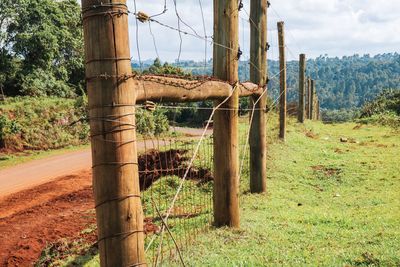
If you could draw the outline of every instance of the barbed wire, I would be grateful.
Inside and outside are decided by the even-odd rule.
[[[140,68],[140,69],[143,73],[143,64],[141,60],[140,48],[139,39],[139,28],[138,21],[136,18],[135,22],[136,28],[136,40],[137,52]],[[136,0],[134,0],[134,13],[137,13],[137,9]],[[128,13],[130,13],[129,11],[128,9]]]
[[[199,2],[200,9],[202,20],[204,36],[204,38],[207,38],[207,32],[205,20],[204,15],[202,0],[198,0]],[[204,75],[206,74],[207,60],[207,41],[205,41],[204,52]]]
[[[212,37],[207,35],[203,36],[199,35],[195,29],[182,20],[182,19],[177,10],[176,4],[176,0],[174,0],[174,3],[176,11],[175,12],[178,19],[178,28],[167,24],[146,15],[145,21],[149,21],[157,23],[161,26],[177,32],[179,33],[180,40],[178,58],[178,67],[181,55],[182,45],[183,38],[182,40],[182,34],[190,36],[197,38],[214,45],[218,46],[236,53],[241,53],[230,47],[214,41]],[[143,13],[135,11],[136,12],[128,12],[136,17],[136,20],[139,20],[143,22]],[[180,22],[187,26],[191,29],[192,33],[181,29]],[[249,59],[249,63],[260,72],[262,71]],[[248,20],[250,21],[251,19],[249,16]],[[204,15],[202,15],[202,16],[204,20]],[[259,30],[257,26],[257,30]]]
[[[181,106],[172,106],[167,104],[163,105],[161,98],[159,108],[174,109],[176,114],[176,110],[194,108],[198,110],[210,110],[211,112],[203,131],[196,145],[192,156],[185,167],[185,171],[179,183],[173,198],[168,204],[168,208],[166,214],[162,215],[156,203],[152,200],[154,206],[161,221],[161,230],[159,235],[153,235],[147,246],[146,251],[150,248],[156,238],[160,238],[157,251],[156,264],[163,249],[163,237],[166,230],[173,241],[174,245],[177,250],[183,265],[185,264],[181,255],[179,246],[168,225],[168,218],[170,217],[187,179],[190,175],[191,169],[200,150],[200,148],[206,137],[209,128],[212,122],[215,112],[224,110],[241,111],[250,111],[250,125],[253,125],[254,115],[256,111],[268,111],[275,107],[283,92],[267,107],[256,108],[258,104],[268,91],[265,86],[263,92],[252,103],[252,107],[247,109],[239,108],[227,108],[223,106],[239,88],[241,83],[237,82],[234,84],[230,84],[232,87],[229,95],[216,106],[211,108],[205,107]],[[204,69],[205,71],[207,60],[207,44],[209,43],[239,54],[240,52],[229,46],[215,42],[212,36],[207,36],[204,14],[201,0],[199,0],[199,6],[203,24],[203,32],[204,36],[200,35],[196,30],[183,20],[178,10],[177,1],[173,0],[176,19],[177,17],[177,26],[172,26],[162,22],[156,18],[166,13],[168,9],[166,0],[162,12],[149,16],[137,10],[136,0],[134,0],[134,12],[128,10],[127,15],[131,14],[135,16],[136,34],[136,44],[139,63],[141,72],[143,73],[143,65],[139,40],[139,22],[143,23],[147,22],[157,57],[160,58],[156,37],[152,29],[152,24],[156,24],[179,33],[180,40],[177,63],[180,62],[182,50],[183,36],[187,35],[204,41],[205,45],[204,51],[205,55]],[[189,77],[175,76],[165,76],[129,74],[119,74],[117,71],[116,75],[107,75],[106,73],[87,78],[88,82],[92,79],[115,79],[119,82],[132,78],[141,81],[149,81],[181,88],[187,90],[192,90],[202,85],[208,81],[220,80],[206,76],[183,80]],[[109,116],[101,117],[89,116],[88,120],[98,120],[111,125],[104,128],[108,130],[97,133],[92,133],[91,138],[106,142],[117,143],[119,145],[137,141],[132,139],[121,140],[117,141],[106,138],[108,134],[112,134],[125,131],[132,131],[136,130],[136,124],[132,123],[129,119],[136,114],[128,112],[120,117]],[[249,143],[250,135],[250,127],[246,133],[246,141],[243,148],[243,153],[240,158],[239,174],[239,178],[243,175],[245,156]],[[129,164],[138,166],[138,162],[109,162],[107,163],[97,163],[92,166],[94,168],[104,164],[125,166]],[[110,201],[115,201],[137,196],[133,194],[130,196],[125,196],[98,202],[97,205],[102,205]],[[109,237],[101,237],[99,241],[117,236],[123,236],[141,232],[145,232],[141,228],[131,233],[122,233]],[[127,107],[132,106],[137,107],[141,106],[131,103],[113,103],[110,107]],[[251,18],[245,7],[241,6],[248,17],[249,26],[260,30]],[[244,56],[248,58],[249,65],[261,73],[261,71],[247,55],[245,52]],[[281,74],[283,70],[267,78],[274,81]],[[111,17],[120,15],[126,13],[119,11],[112,11]],[[176,78],[183,79],[180,81],[167,80],[163,78]],[[144,92],[147,101],[147,90],[143,82]],[[90,109],[105,108],[106,106],[100,107],[90,107]],[[114,58],[115,61],[128,59],[120,59]],[[189,28],[189,30],[181,28],[181,26]],[[242,47],[245,47],[243,37],[243,43]],[[167,174],[169,172],[167,164]],[[239,62],[240,57],[236,58]],[[143,104],[141,107],[147,107]],[[113,3],[113,7],[117,5]],[[104,6],[108,4],[101,4]]]

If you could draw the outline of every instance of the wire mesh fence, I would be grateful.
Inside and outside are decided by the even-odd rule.
[[[138,159],[140,184],[143,202],[145,243],[148,264],[155,266],[166,261],[176,261],[184,250],[196,237],[199,233],[206,230],[211,226],[213,205],[212,201],[213,187],[213,146],[212,131],[207,131],[206,135],[202,140],[200,146],[196,151],[202,129],[197,129],[197,136],[190,136],[181,132],[172,133],[173,137],[151,136],[143,136],[143,146],[139,151]]]
[[[142,206],[144,215],[144,225],[146,256],[148,264],[155,266],[165,262],[180,260],[183,265],[182,254],[187,246],[195,239],[198,234],[211,226],[213,210],[213,193],[214,153],[220,144],[213,144],[212,132],[207,131],[216,110],[222,107],[231,97],[235,93],[241,90],[242,84],[237,80],[235,84],[229,84],[229,94],[217,107],[205,107],[211,114],[204,130],[199,130],[200,134],[193,136],[188,136],[183,133],[169,134],[165,135],[143,134],[137,143],[138,151],[138,164]],[[182,19],[177,8],[177,2],[173,1],[178,26],[168,24],[161,20],[161,15],[165,16],[167,9],[167,1],[165,1],[163,11],[154,15],[147,15],[138,9],[136,1],[132,1],[134,5],[130,10],[125,3],[100,4],[88,7],[83,13],[98,10],[102,12],[83,16],[85,20],[94,16],[105,15],[109,16],[113,23],[123,15],[133,16],[136,25],[135,36],[139,68],[137,74],[127,75],[112,75],[105,73],[87,78],[88,82],[94,79],[114,79],[121,80],[134,79],[144,96],[142,100],[147,102],[156,101],[152,104],[172,108],[164,95],[157,101],[150,98],[149,81],[157,84],[156,89],[167,86],[188,92],[193,91],[206,82],[216,79],[212,77],[193,77],[189,75],[180,78],[188,78],[192,81],[175,82],[169,77],[144,76],[141,52],[139,41],[139,25],[146,23],[154,44],[154,49],[158,58],[160,57],[154,32],[151,25],[159,27],[166,31],[172,31],[180,36],[177,64],[179,68],[181,56],[183,36],[194,38],[205,42],[205,50],[204,61],[207,62],[207,45],[212,45],[237,53],[237,61],[244,52],[217,42],[204,31],[204,36],[197,33],[195,29]],[[239,119],[239,179],[243,181],[249,180],[250,150],[249,144],[250,128],[255,110],[266,112],[271,109],[263,107],[256,109],[256,105],[267,93],[265,85],[261,87],[257,85],[257,89],[262,89],[262,93],[257,100],[249,106],[247,112],[234,111],[242,115]],[[129,126],[137,130],[136,126],[119,118],[106,118],[108,123],[118,123],[117,128]],[[131,60],[127,57],[118,57],[116,54],[114,58],[106,58],[100,60],[107,61]],[[249,65],[260,71],[247,55]],[[269,76],[268,79],[277,79],[281,72]],[[135,105],[135,103],[127,104],[123,103],[118,108]],[[199,5],[204,25],[204,16],[200,0]],[[98,61],[99,59],[88,60],[87,64]],[[236,181],[236,173],[230,177]],[[113,32],[114,43],[117,38]],[[93,119],[106,120],[102,117]],[[187,98],[186,92],[182,98]],[[276,104],[277,98],[272,105]],[[137,163],[128,162],[132,165]],[[112,11],[103,12],[108,9]]]
[[[154,266],[164,263],[179,262],[185,248],[193,242],[199,234],[206,231],[212,227],[213,217],[213,162],[214,146],[212,132],[212,126],[208,125],[208,129],[200,128],[193,130],[188,134],[184,128],[171,129],[169,133],[164,136],[148,135],[143,135],[138,142],[138,158],[140,185],[144,217],[145,246],[148,264]],[[239,117],[239,133],[240,179],[249,179],[249,148],[248,141],[251,113],[247,111]]]

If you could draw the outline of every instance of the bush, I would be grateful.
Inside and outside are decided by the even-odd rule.
[[[400,116],[400,90],[396,90],[388,89],[390,90],[385,90],[378,95],[375,99],[371,101],[366,103],[362,108],[361,117],[362,118],[370,117],[377,114],[383,114],[387,112],[391,112]]]
[[[4,148],[21,151],[27,149],[34,150],[59,148],[71,145],[78,145],[88,142],[89,125],[84,121],[80,121],[81,118],[86,116],[86,113],[79,102],[71,99],[51,98],[37,98],[21,97],[19,98],[8,98],[6,102],[0,105],[0,148]]]
[[[16,134],[20,133],[21,129],[21,126],[14,120],[10,120],[6,115],[2,114],[1,116],[0,114],[0,147],[6,147],[7,143],[11,141]]]
[[[373,100],[365,104],[362,108],[361,115],[359,121],[361,123],[366,123],[378,124],[391,127],[396,129],[400,129],[400,90],[384,90]]]
[[[157,136],[168,131],[169,129],[169,122],[164,110],[158,109],[152,112],[144,109],[138,108],[136,111],[136,128],[137,132],[143,135],[150,136],[155,135]]]
[[[397,115],[397,113],[391,111],[387,111],[381,113],[375,114],[369,117],[364,117],[359,119],[358,122],[365,124],[377,124],[391,127],[395,129],[400,129],[400,116]]]

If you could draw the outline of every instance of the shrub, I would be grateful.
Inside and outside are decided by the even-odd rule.
[[[362,108],[361,115],[359,121],[362,123],[367,123],[378,124],[391,127],[396,129],[400,129],[400,90],[384,90],[373,100],[365,104]]]
[[[80,120],[86,113],[79,102],[71,99],[51,98],[37,98],[21,97],[19,98],[8,98],[6,102],[0,105],[0,132],[1,148],[5,148],[15,150],[31,149],[32,150],[60,148],[65,146],[82,144],[88,142],[88,134],[89,128],[87,122]]]
[[[20,133],[21,129],[21,127],[17,121],[13,120],[12,120],[7,116],[3,114],[1,115],[0,116],[0,147],[2,148],[6,148],[8,142],[6,141],[11,141],[16,134]]]
[[[164,110],[157,109],[153,112],[143,109],[139,108],[136,111],[136,128],[137,132],[143,135],[149,136],[156,135],[156,136],[166,132],[169,130],[169,122]]]
[[[379,94],[376,98],[371,101],[366,103],[362,108],[361,118],[370,117],[376,114],[386,113],[387,111],[392,112],[400,116],[400,90],[396,90],[388,89],[390,90],[385,90]]]
[[[382,113],[374,114],[369,117],[363,117],[358,120],[360,123],[367,124],[377,124],[391,127],[395,129],[400,129],[400,116],[398,116],[396,112],[391,111],[387,111]]]

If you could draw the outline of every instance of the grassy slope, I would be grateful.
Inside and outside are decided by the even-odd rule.
[[[304,266],[352,266],[363,265],[400,266],[400,203],[398,193],[400,189],[400,175],[399,157],[400,137],[388,129],[370,126],[354,129],[355,124],[327,125],[307,122],[306,127],[294,124],[290,127],[287,144],[275,143],[269,146],[268,181],[268,195],[256,195],[244,194],[241,198],[241,230],[217,229],[203,236],[186,251],[186,262],[194,266],[263,266],[267,265]],[[354,138],[357,143],[340,143],[340,136]],[[306,136],[306,129],[311,130],[318,137],[312,138]],[[247,182],[242,181],[242,192],[247,186]],[[332,169],[325,171],[322,166]]]
[[[0,153],[0,160],[7,165],[6,161],[10,159],[14,160],[19,164],[18,156],[34,155],[38,153],[32,151],[41,151],[61,149],[71,146],[79,146],[87,143],[88,139],[88,125],[80,121],[84,115],[84,110],[83,106],[78,104],[84,101],[80,98],[75,100],[69,99],[44,97],[40,98],[24,97],[9,98],[4,102],[0,103],[0,139],[3,141]]]
[[[400,201],[398,195],[400,188],[400,170],[398,153],[400,145],[399,135],[386,128],[371,126],[365,126],[354,130],[355,124],[326,125],[316,122],[308,122],[303,126],[292,122],[289,127],[288,142],[284,144],[276,140],[277,128],[269,129],[268,195],[251,195],[247,193],[248,185],[247,170],[244,170],[241,185],[241,230],[215,229],[199,236],[197,242],[184,251],[185,262],[190,266],[379,266],[400,266]],[[99,266],[98,256],[86,255],[79,260],[85,266]],[[350,142],[340,143],[340,137],[347,137]],[[278,125],[275,120],[268,125]],[[170,266],[179,266],[177,261]]]

